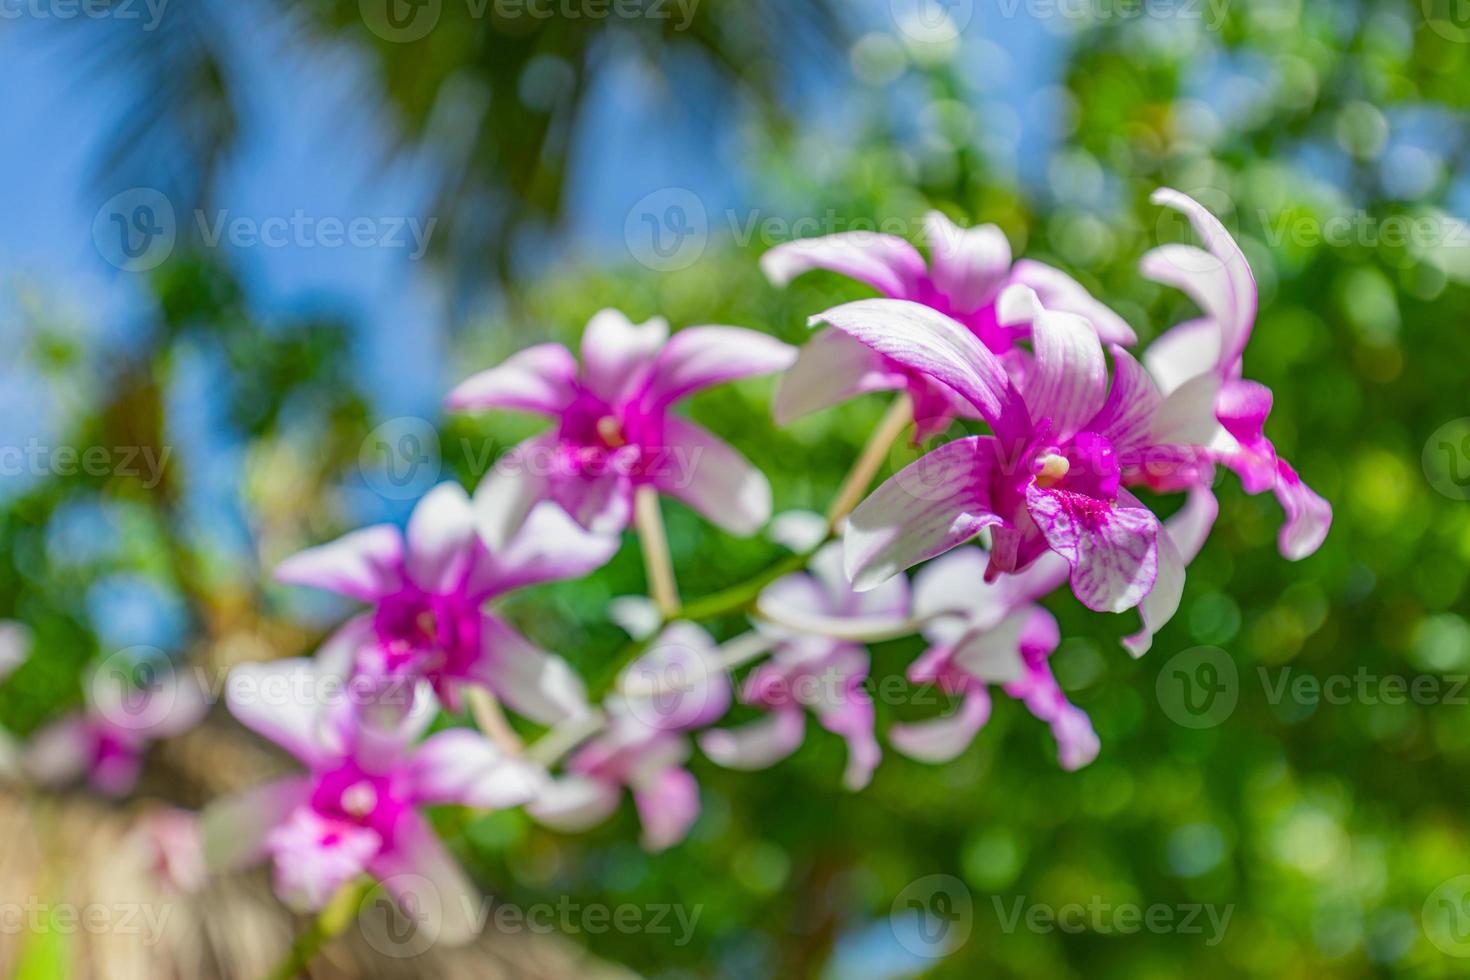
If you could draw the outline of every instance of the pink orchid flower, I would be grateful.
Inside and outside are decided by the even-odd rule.
[[[631,665],[620,680],[619,693],[606,701],[607,725],[603,733],[580,749],[569,761],[566,775],[552,782],[526,810],[539,822],[568,833],[584,830],[604,821],[616,810],[624,785],[630,789],[643,826],[643,846],[652,851],[663,850],[683,840],[699,814],[699,790],[693,775],[684,767],[692,751],[684,732],[712,723],[728,709],[730,701],[729,677],[719,662],[717,646],[706,631],[690,623],[674,623],[664,630],[646,653]]]
[[[729,326],[693,326],[669,336],[668,323],[658,318],[636,326],[614,309],[594,315],[582,337],[582,364],[561,344],[543,344],[523,350],[499,366],[472,376],[449,394],[446,404],[452,410],[510,409],[540,414],[556,420],[557,427],[518,446],[500,460],[475,497],[492,538],[510,536],[536,501],[550,498],[586,528],[604,533],[617,533],[629,524],[635,487],[647,484],[686,503],[721,528],[736,534],[753,534],[770,516],[771,492],[768,480],[734,449],[698,425],[671,412],[673,405],[691,394],[722,383],[784,370],[796,359],[796,349],[764,334]]]
[[[838,307],[812,318],[845,331],[868,346],[946,384],[968,399],[995,434],[962,438],[938,447],[888,480],[853,511],[844,534],[846,569],[858,591],[870,589],[910,566],[944,553],[991,527],[992,547],[987,577],[1021,570],[1051,549],[1069,560],[1072,590],[1089,609],[1119,612],[1137,605],[1155,588],[1162,558],[1171,571],[1184,564],[1154,515],[1121,486],[1121,467],[1155,452],[1156,441],[1172,442],[1172,434],[1158,431],[1139,382],[1147,374],[1122,347],[1111,345],[1117,374],[1110,389],[1101,345],[1089,322],[1077,315],[1044,310],[1031,290],[1017,285],[1001,297],[1001,323],[1029,319],[1034,353],[1026,367],[1024,389],[1018,389],[996,357],[956,321],[918,304],[894,300],[864,300]]]
[[[518,712],[547,725],[587,710],[581,680],[564,660],[541,650],[483,606],[491,599],[529,585],[583,575],[605,564],[619,546],[616,538],[587,534],[552,504],[536,508],[510,543],[492,550],[481,538],[468,494],[456,484],[444,483],[431,490],[415,507],[405,532],[392,525],[371,526],[289,558],[275,570],[278,581],[330,590],[373,605],[373,612],[354,618],[323,646],[321,657],[342,672],[391,684],[425,677],[450,709],[458,710],[460,687],[469,684],[485,686]]]
[[[910,682],[933,685],[961,701],[952,714],[926,722],[896,725],[888,735],[895,748],[909,757],[926,762],[948,762],[965,750],[991,716],[989,685],[999,685],[1007,695],[1023,702],[1035,717],[1051,726],[1062,768],[1073,771],[1092,762],[1100,745],[1087,715],[1069,702],[1055,680],[1047,661],[1061,640],[1055,617],[1035,601],[1067,580],[1068,566],[1060,556],[1046,553],[1024,572],[980,584],[987,559],[980,549],[966,547],[950,552],[922,568],[914,579],[915,613],[926,622],[923,633],[932,645],[907,671]]]
[[[1177,325],[1158,338],[1143,356],[1160,394],[1195,393],[1181,402],[1192,405],[1212,431],[1197,459],[1182,459],[1174,466],[1154,465],[1139,480],[1165,489],[1202,480],[1198,464],[1219,461],[1238,474],[1248,494],[1272,490],[1287,514],[1277,542],[1282,556],[1295,561],[1314,553],[1327,536],[1332,517],[1331,506],[1302,481],[1293,467],[1278,455],[1263,429],[1274,399],[1268,387],[1242,378],[1244,352],[1254,325],[1258,301],[1256,283],[1246,258],[1222,224],[1202,205],[1178,191],[1165,188],[1155,191],[1152,201],[1184,213],[1208,250],[1185,244],[1162,245],[1142,258],[1143,275],[1186,292],[1203,311],[1203,317]]]
[[[138,780],[146,752],[154,742],[186,733],[202,720],[208,709],[207,697],[193,676],[164,666],[139,685],[134,677],[105,679],[99,670],[88,679],[85,710],[59,719],[37,732],[22,752],[22,768],[36,780],[49,785],[64,785],[84,777],[95,791],[109,797],[123,797],[133,790]]]
[[[871,657],[857,637],[879,639],[911,632],[908,622],[910,600],[907,580],[899,575],[870,592],[854,592],[842,571],[841,546],[835,543],[823,547],[811,560],[811,573],[794,573],[767,586],[758,602],[758,612],[765,620],[759,626],[777,641],[770,659],[753,669],[742,688],[742,701],[766,712],[766,717],[738,728],[710,730],[700,736],[700,746],[707,756],[722,766],[746,770],[766,768],[791,755],[804,741],[806,713],[810,711],[822,727],[846,740],[849,760],[842,780],[850,791],[865,788],[882,756],[874,731],[874,707],[865,688]]]
[[[231,712],[242,724],[293,754],[308,770],[212,804],[202,816],[205,857],[211,870],[233,869],[268,859],[273,863],[275,891],[282,900],[299,911],[319,910],[344,886],[366,873],[383,883],[406,914],[444,943],[462,943],[474,935],[474,889],[418,810],[422,806],[448,803],[493,810],[520,805],[534,797],[545,778],[542,769],[508,755],[472,729],[445,730],[418,741],[437,710],[425,689],[408,710],[392,718],[354,703],[347,688],[332,682],[332,674],[308,659],[243,664],[231,672],[225,698]]]
[[[815,269],[829,270],[863,282],[888,297],[921,303],[963,324],[995,354],[1005,356],[1026,332],[1025,326],[1000,324],[995,303],[1006,286],[1021,283],[1035,290],[1049,308],[1077,313],[1089,319],[1106,341],[1132,346],[1137,338],[1126,322],[1062,271],[1030,259],[1013,263],[1010,246],[1002,230],[990,224],[962,230],[936,210],[925,216],[925,234],[932,252],[929,266],[911,244],[897,236],[868,232],[849,232],[781,244],[762,255],[761,268],[775,285],[784,286],[797,276]],[[780,382],[772,410],[779,425],[862,394],[882,390],[906,390],[912,399],[917,443],[943,431],[956,415],[975,418],[974,408],[947,386],[894,358],[888,358],[835,329],[818,332]]]

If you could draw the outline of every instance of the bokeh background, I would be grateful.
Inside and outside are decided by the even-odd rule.
[[[606,962],[659,978],[1465,976],[1470,949],[1470,720],[1470,605],[1470,229],[1470,16],[1457,0],[725,0],[521,3],[466,0],[182,0],[85,5],[27,0],[0,18],[0,431],[0,614],[33,630],[34,656],[0,687],[0,722],[20,739],[81,702],[87,665],[140,644],[217,675],[235,661],[309,652],[346,609],[268,578],[280,557],[370,521],[404,519],[416,496],[443,477],[475,484],[495,454],[534,429],[524,418],[441,418],[438,401],[454,382],[541,338],[571,341],[596,309],[758,327],[799,342],[807,315],[865,290],[822,273],[777,292],[758,274],[759,253],[792,236],[885,226],[913,238],[926,208],[1004,228],[1016,252],[1066,268],[1128,318],[1145,342],[1194,310],[1136,272],[1145,249],[1188,233],[1146,201],[1160,184],[1191,192],[1222,216],[1252,260],[1263,302],[1245,370],[1277,393],[1268,435],[1337,511],[1333,532],[1318,555],[1294,565],[1276,555],[1277,504],[1222,479],[1218,529],[1191,571],[1181,612],[1138,663],[1116,644],[1134,620],[1088,614],[1066,593],[1048,599],[1066,636],[1055,669],[1102,736],[1101,757],[1082,772],[1061,772],[1045,728],[1007,701],[965,756],[939,768],[889,755],[867,792],[840,789],[841,743],[821,732],[774,770],[733,774],[696,759],[705,811],[688,842],[660,856],[641,852],[631,806],[594,833],[562,837],[513,812],[475,820],[447,811],[439,822],[486,891],[512,904],[677,905],[699,916],[689,937],[617,929],[564,937]],[[756,381],[701,395],[692,411],[770,473],[779,509],[824,507],[884,405],[861,400],[778,432],[767,417],[770,384]],[[190,809],[274,763],[216,711],[201,732],[154,752],[137,800],[118,805],[12,787],[1,798],[42,824],[127,818],[161,800]],[[644,588],[632,543],[598,576],[517,596],[505,608],[528,634],[595,678],[628,639],[606,617],[607,600]],[[719,590],[783,554],[771,541],[727,538],[670,502],[671,542],[686,596]],[[1061,931],[1006,925],[1016,904],[1229,909],[1227,928]],[[45,928],[0,934],[0,964],[28,977],[112,975],[80,937]],[[1202,720],[1175,693],[1205,646],[1224,651],[1230,703]],[[81,853],[9,837],[36,864],[28,895],[74,876]],[[115,462],[89,475],[57,472],[55,447],[106,447]],[[899,674],[919,648],[912,640],[874,647],[875,676]],[[324,977],[413,968],[366,957],[323,961]],[[1332,698],[1275,692],[1299,678],[1349,678]],[[943,943],[925,941],[920,907],[956,910]],[[880,724],[935,711],[897,698],[880,704]],[[367,221],[358,244],[332,244],[329,222]],[[1433,680],[1434,695],[1394,698],[1393,678]],[[128,447],[167,461],[156,473],[121,464]],[[220,953],[202,973],[253,976]],[[273,219],[291,229],[269,242],[249,234]],[[709,624],[723,638],[744,628],[735,618]]]

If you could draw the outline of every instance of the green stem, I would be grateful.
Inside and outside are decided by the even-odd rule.
[[[362,902],[376,884],[371,878],[364,878],[344,886],[318,915],[307,929],[298,935],[286,957],[269,975],[270,980],[290,980],[305,975],[311,963],[326,943],[342,933],[355,919]]]

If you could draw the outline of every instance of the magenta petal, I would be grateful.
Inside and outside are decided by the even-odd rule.
[[[586,530],[596,535],[616,535],[627,527],[632,515],[633,482],[622,466],[610,464],[598,472],[585,474],[564,469],[553,470],[546,484],[549,497]]]
[[[822,700],[812,706],[817,719],[823,728],[843,738],[848,746],[848,761],[843,778],[844,786],[854,792],[865,788],[881,759],[881,750],[874,735],[875,715],[873,702],[861,685],[868,672],[868,658],[864,653],[859,664],[856,657],[845,672],[841,667],[834,668],[833,675],[828,678],[837,688],[834,698]]]
[[[962,230],[937,210],[925,215],[924,225],[930,256],[930,276],[936,289],[946,298],[951,309],[959,315],[973,314],[994,298],[1010,269],[1012,255],[1010,245],[1003,232],[992,223]]]
[[[906,368],[947,385],[971,402],[1000,438],[1008,443],[1021,441],[1030,427],[1025,403],[1013,386],[1001,362],[966,327],[941,313],[917,303],[888,299],[854,301],[828,310],[811,318],[813,324],[824,322],[843,331]]]
[[[677,331],[663,348],[655,362],[646,397],[652,406],[665,406],[682,397],[709,387],[738,379],[775,373],[789,368],[797,359],[798,349],[764,333],[732,326],[696,326]]]
[[[1124,638],[1122,643],[1132,656],[1141,657],[1151,648],[1153,637],[1176,613],[1182,596],[1186,567],[1200,552],[1218,513],[1218,504],[1212,492],[1204,487],[1191,488],[1186,504],[1165,522],[1165,534],[1160,537],[1158,581],[1139,607],[1143,629]]]
[[[221,798],[210,803],[203,812],[200,819],[205,863],[210,871],[233,870],[262,860],[266,855],[266,841],[271,832],[309,799],[313,786],[311,779],[305,776],[293,776],[257,786],[235,795]]]
[[[888,737],[891,744],[902,754],[918,761],[932,763],[944,763],[952,760],[964,752],[987,722],[991,713],[991,700],[988,692],[982,687],[976,687],[964,695],[958,706],[951,714],[925,722],[894,725],[889,731]]]
[[[1022,390],[1030,416],[1033,420],[1051,419],[1052,438],[1064,443],[1102,408],[1108,393],[1106,364],[1097,334],[1089,322],[1077,315],[1051,311],[1018,296],[1018,291],[1030,292],[1026,286],[1010,286],[1000,299],[1003,325],[1010,325],[1014,316],[1029,319],[1035,356]]]
[[[1154,418],[1163,400],[1153,380],[1143,366],[1122,347],[1115,345],[1111,348],[1114,364],[1114,374],[1107,400],[1097,414],[1082,427],[1087,430],[1099,433],[1110,440],[1121,465],[1125,467],[1141,461],[1137,458],[1152,442]]]
[[[859,395],[875,391],[903,389],[908,380],[880,354],[843,332],[835,329],[819,330],[802,348],[796,360],[780,379],[773,402],[773,418],[783,426],[800,417],[841,403]]]
[[[629,399],[646,384],[651,375],[656,356],[668,339],[668,323],[660,317],[635,326],[622,312],[606,308],[593,316],[584,331],[581,346],[584,383],[589,390],[608,404],[617,405]]]
[[[754,534],[769,520],[772,509],[771,487],[766,477],[732,447],[693,422],[671,415],[664,426],[667,445],[660,458],[650,464],[649,473],[659,490],[688,504],[717,526],[732,534],[746,536]]]
[[[466,491],[458,483],[446,482],[433,487],[416,505],[407,525],[405,565],[408,578],[422,590],[434,594],[449,594],[464,582],[483,551],[476,525],[475,514]]]
[[[1136,334],[1123,318],[1089,293],[1082,285],[1060,270],[1033,260],[1023,259],[1014,264],[1008,282],[1022,284],[1034,290],[1043,306],[1047,309],[1080,315],[1090,322],[1103,343],[1131,346],[1137,342]]]
[[[550,498],[550,478],[556,468],[558,440],[555,432],[547,432],[518,444],[498,460],[476,489],[473,498],[477,526],[484,541],[492,550],[501,548],[514,538],[537,503]]]
[[[559,415],[575,399],[578,364],[572,353],[560,344],[549,343],[533,346],[517,353],[496,367],[475,374],[452,390],[444,402],[448,409],[458,411],[478,410],[496,408],[531,412],[552,416]]]
[[[1278,536],[1279,552],[1288,559],[1295,561],[1309,556],[1317,550],[1325,539],[1332,522],[1332,506],[1302,481],[1294,469],[1284,460],[1278,460],[1279,473],[1274,492],[1286,512],[1287,518]]]
[[[676,767],[662,770],[640,780],[632,787],[634,800],[643,826],[643,843],[647,850],[654,851],[663,850],[683,840],[698,816],[700,808],[698,786],[693,776],[686,770]]]
[[[276,568],[275,577],[280,582],[324,589],[370,603],[398,591],[402,584],[403,536],[399,529],[390,525],[377,525],[349,533],[333,542],[302,551],[281,562]]]
[[[915,294],[927,276],[924,260],[910,243],[896,236],[858,231],[787,242],[772,248],[761,257],[760,266],[767,277],[775,286],[784,286],[797,276],[814,269],[824,269],[861,281],[889,297],[902,298]]]
[[[1059,490],[1045,490],[1032,486],[1027,489],[1027,508],[1052,550],[1062,555],[1072,567],[1071,580],[1074,593],[1083,604],[1096,611],[1119,612],[1137,605],[1153,587],[1158,573],[1158,534],[1160,526],[1156,517],[1145,508],[1110,504],[1085,495]]]
[[[907,568],[945,552],[973,538],[980,530],[1002,520],[991,511],[990,484],[999,463],[997,441],[989,437],[966,437],[937,448],[886,481],[851,513],[844,534],[844,565],[855,591],[868,591]]]

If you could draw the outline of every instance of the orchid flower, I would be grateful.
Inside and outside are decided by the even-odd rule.
[[[1023,702],[1035,717],[1051,725],[1063,769],[1074,770],[1094,760],[1100,746],[1087,715],[1068,701],[1052,674],[1047,660],[1059,644],[1059,630],[1054,616],[1035,601],[1067,580],[1067,564],[1059,555],[1045,554],[1024,572],[980,584],[987,559],[981,549],[968,547],[954,550],[923,567],[913,581],[915,613],[927,623],[922,631],[932,646],[909,667],[908,679],[915,684],[931,684],[961,700],[954,713],[931,721],[893,726],[888,737],[898,751],[924,762],[947,762],[961,754],[988,720],[992,709],[988,685],[1000,685],[1006,694]]]
[[[1244,254],[1217,218],[1196,201],[1173,189],[1158,189],[1152,201],[1184,213],[1208,250],[1185,244],[1162,245],[1142,257],[1143,275],[1186,292],[1205,316],[1176,325],[1151,344],[1143,358],[1159,390],[1165,396],[1194,389],[1198,394],[1190,400],[1213,428],[1202,458],[1221,462],[1238,474],[1247,493],[1255,494],[1271,489],[1281,504],[1287,517],[1277,540],[1281,555],[1295,561],[1315,552],[1327,535],[1333,517],[1330,505],[1302,481],[1293,467],[1278,455],[1263,430],[1272,405],[1272,392],[1262,384],[1242,378],[1243,354],[1254,325],[1258,300],[1255,280]],[[1176,467],[1152,466],[1139,480],[1167,487],[1180,481],[1199,482],[1201,478],[1184,459]]]
[[[616,810],[623,785],[630,789],[642,823],[644,847],[652,851],[664,850],[684,839],[699,813],[698,784],[684,766],[692,752],[684,732],[709,724],[729,709],[730,691],[728,676],[718,659],[718,649],[708,633],[692,623],[673,623],[661,633],[648,652],[634,662],[620,678],[619,692],[606,702],[607,724],[605,731],[574,754],[567,765],[567,774],[549,785],[526,810],[540,822],[562,831],[581,831],[602,822]]]
[[[1137,339],[1128,324],[1062,271],[1030,259],[1012,263],[1011,249],[1003,231],[991,224],[962,230],[938,211],[927,213],[924,226],[931,253],[929,266],[911,244],[897,236],[866,232],[848,232],[780,244],[761,257],[761,268],[775,285],[784,286],[807,270],[826,269],[863,282],[889,298],[917,302],[962,323],[995,354],[1004,356],[1025,333],[1025,326],[1005,325],[998,321],[996,301],[1006,286],[1018,283],[1032,287],[1051,309],[1073,312],[1088,318],[1106,341],[1131,346]],[[817,332],[780,383],[772,409],[780,424],[872,391],[901,390],[911,395],[916,423],[915,443],[944,431],[954,416],[976,417],[973,407],[950,388],[897,359],[884,356],[837,330]]]
[[[1103,352],[1094,328],[1081,316],[1045,310],[1028,287],[1013,285],[1001,299],[1000,322],[1030,321],[1034,355],[1026,368],[1024,390],[1017,388],[997,358],[956,321],[918,304],[894,300],[864,300],[837,307],[813,318],[845,331],[868,346],[946,384],[968,399],[995,434],[962,438],[939,447],[889,479],[852,512],[844,536],[846,570],[859,591],[872,588],[906,568],[950,550],[991,527],[992,546],[987,577],[1022,570],[1049,549],[1068,559],[1073,591],[1089,609],[1119,612],[1137,605],[1153,590],[1163,560],[1171,571],[1184,563],[1167,536],[1160,537],[1158,519],[1120,485],[1121,466],[1176,437],[1151,426],[1153,403],[1145,404],[1142,383],[1147,374],[1122,347],[1111,345],[1117,373],[1110,390]],[[1150,614],[1162,623],[1174,610],[1161,607]]]
[[[872,591],[855,593],[842,571],[841,546],[833,542],[814,554],[809,573],[794,573],[775,581],[762,592],[757,605],[761,628],[777,639],[770,659],[753,669],[742,688],[742,701],[765,711],[765,718],[734,729],[709,730],[700,736],[700,748],[717,764],[736,769],[763,769],[791,755],[804,740],[806,714],[809,709],[822,727],[846,740],[849,751],[844,783],[853,792],[866,786],[882,755],[874,734],[874,708],[864,688],[870,665],[869,653],[857,638],[890,638],[913,631],[908,623],[909,593],[906,579],[898,575]]]
[[[536,500],[553,499],[586,529],[616,534],[629,524],[635,487],[649,485],[686,503],[721,528],[735,534],[752,534],[770,517],[771,491],[767,478],[727,444],[693,422],[672,413],[673,405],[691,394],[724,382],[782,371],[796,359],[795,349],[769,336],[745,329],[725,326],[689,327],[670,336],[667,323],[659,318],[635,326],[620,312],[607,309],[593,316],[582,337],[582,365],[561,344],[544,344],[525,349],[500,365],[472,376],[449,394],[446,405],[453,410],[510,409],[541,414],[557,421],[556,428],[519,445],[498,463],[475,496],[492,541],[512,535]]]
[[[231,712],[242,724],[291,753],[307,770],[213,804],[203,815],[204,853],[211,870],[234,868],[268,859],[273,863],[275,891],[283,901],[301,911],[319,910],[344,886],[365,873],[381,881],[406,913],[447,943],[466,942],[473,934],[473,888],[418,810],[424,805],[455,804],[491,810],[519,805],[533,798],[546,778],[541,768],[507,755],[477,731],[449,729],[418,741],[435,714],[433,699],[422,690],[407,711],[391,716],[354,703],[342,688],[330,686],[330,673],[310,660],[296,659],[239,665],[231,673],[225,697]]]
[[[165,668],[158,671],[147,684],[103,682],[99,671],[87,683],[87,702],[83,711],[58,719],[36,733],[22,751],[21,766],[35,780],[50,785],[64,785],[84,777],[97,793],[116,798],[131,793],[140,775],[146,751],[153,742],[183,734],[198,724],[209,710],[205,693],[192,675]]]
[[[587,710],[581,681],[565,661],[541,650],[497,616],[481,609],[487,601],[524,586],[582,575],[606,564],[619,545],[615,538],[588,534],[553,505],[537,507],[511,542],[492,551],[480,536],[469,497],[458,484],[444,483],[431,490],[415,507],[405,532],[392,525],[371,526],[289,558],[276,569],[277,580],[333,591],[373,605],[373,612],[354,618],[323,646],[322,656],[346,673],[390,683],[426,678],[447,706],[458,710],[462,685],[479,685],[489,689],[517,711],[538,722],[549,724]]]

